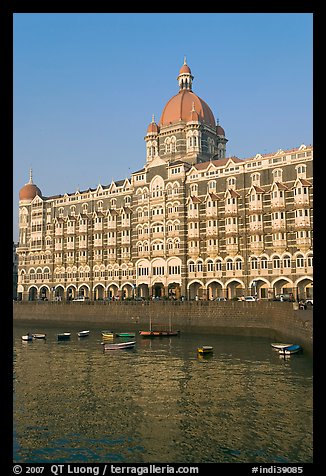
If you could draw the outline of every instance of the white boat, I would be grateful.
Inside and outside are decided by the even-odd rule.
[[[85,330],[81,331],[77,333],[78,337],[85,337],[89,336],[90,331],[88,330]]]
[[[121,342],[117,343],[103,342],[102,343],[104,350],[114,350],[125,349],[129,349],[134,347],[136,343],[136,341],[130,341],[126,342]]]
[[[21,336],[21,339],[24,341],[32,341],[33,338],[32,335],[28,334]]]
[[[44,333],[34,333],[33,335],[32,333],[32,338],[35,339],[46,339],[46,334]]]
[[[58,341],[69,340],[71,335],[71,333],[66,332],[64,333],[57,334],[57,339]]]
[[[271,343],[271,345],[274,349],[279,350],[281,350],[287,347],[289,347],[293,345],[292,343]]]

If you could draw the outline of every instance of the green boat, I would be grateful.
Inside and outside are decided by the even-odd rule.
[[[123,332],[119,333],[116,333],[116,337],[135,337],[135,333],[133,332]]]

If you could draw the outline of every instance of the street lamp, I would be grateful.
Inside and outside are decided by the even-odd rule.
[[[252,285],[254,289],[254,296],[257,297],[257,282],[255,279],[252,283]]]

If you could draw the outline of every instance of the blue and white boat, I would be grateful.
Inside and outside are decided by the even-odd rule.
[[[297,344],[294,344],[279,350],[279,353],[283,355],[289,355],[297,353],[302,351],[303,350],[301,346]]]
[[[273,342],[275,343],[271,343],[272,348],[278,350],[283,350],[283,349],[291,346],[295,344],[291,343],[287,343]]]
[[[28,332],[26,335],[21,336],[22,341],[29,341],[29,342],[33,340],[32,334],[31,336]]]

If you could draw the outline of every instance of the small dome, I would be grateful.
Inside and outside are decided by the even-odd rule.
[[[216,131],[217,135],[224,136],[225,136],[225,132],[223,128],[219,125],[216,126]]]
[[[147,129],[147,134],[158,134],[159,130],[158,126],[155,122],[154,120],[154,116],[152,117],[152,121],[149,125]]]
[[[181,68],[180,67],[179,75],[183,74],[187,74],[191,75],[191,71],[188,65],[187,66],[186,57],[184,57],[184,62]]]
[[[185,74],[183,73],[191,74],[191,71],[188,65],[187,64],[183,64],[179,72],[179,74]]]
[[[30,170],[30,177],[29,182],[22,187],[19,192],[19,200],[31,200],[36,197],[34,196],[40,195],[38,196],[42,197],[42,193],[40,189],[33,183],[32,178],[32,170]]]

